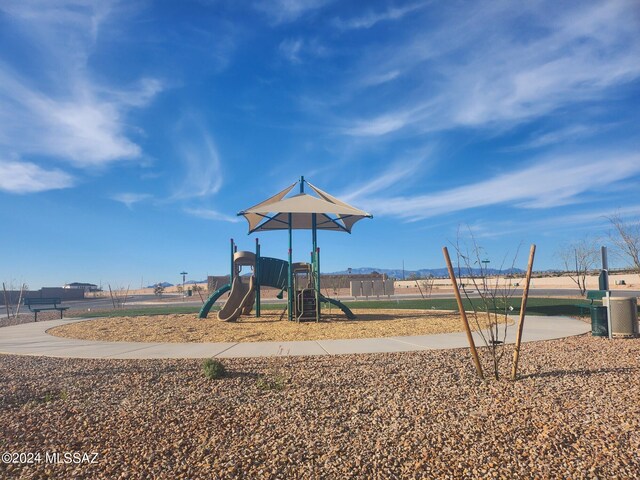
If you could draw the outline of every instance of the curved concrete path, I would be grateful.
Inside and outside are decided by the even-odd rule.
[[[403,352],[437,349],[448,349],[469,347],[464,332],[444,334],[363,339],[240,343],[166,343],[110,342],[69,339],[50,335],[45,331],[57,326],[77,322],[84,319],[63,319],[0,328],[0,353],[72,358],[127,359],[194,358],[218,357],[223,358],[273,356],[282,351],[292,356],[303,355],[330,355],[364,353]],[[523,338],[524,342],[547,340],[582,334],[590,331],[590,325],[581,321],[565,317],[526,316]],[[507,336],[507,343],[514,343],[516,326],[509,326]],[[481,347],[482,341],[478,335],[474,334],[476,345]]]

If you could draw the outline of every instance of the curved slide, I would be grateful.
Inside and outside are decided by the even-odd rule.
[[[222,321],[234,321],[244,313],[250,312],[255,300],[255,282],[253,274],[249,279],[248,283],[242,281],[242,277],[236,276],[231,287],[231,292],[229,297],[217,315],[218,319]]]
[[[345,305],[339,301],[328,297],[326,297],[320,294],[319,297],[320,301],[325,303],[329,303],[334,305],[341,309],[348,319],[352,320],[356,318],[352,311]]]
[[[206,318],[210,310],[218,299],[225,293],[231,290],[231,284],[225,284],[214,292],[207,300],[203,305],[199,313],[199,318]]]

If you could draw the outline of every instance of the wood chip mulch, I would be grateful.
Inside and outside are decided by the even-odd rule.
[[[200,319],[194,314],[182,314],[104,318],[66,325],[51,329],[48,333],[62,337],[106,341],[162,342],[245,342],[369,338],[446,333],[462,331],[460,318],[457,313],[426,310],[379,310],[355,309],[357,320],[349,320],[334,309],[331,314],[324,314],[321,322],[290,322],[277,311],[265,311],[259,319],[254,316],[242,316],[238,322],[220,322],[212,312],[207,319]]]

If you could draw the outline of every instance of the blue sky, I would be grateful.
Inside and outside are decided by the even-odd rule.
[[[538,244],[536,269],[554,268],[557,246],[577,239],[604,237],[609,229],[605,216],[616,212],[631,220],[640,217],[640,174],[640,9],[635,1],[570,2],[452,1],[339,2],[326,0],[226,1],[147,1],[11,0],[0,3],[0,276],[3,281],[39,287],[78,281],[136,287],[160,281],[178,282],[183,268],[193,280],[228,272],[228,241],[232,236],[242,249],[253,249],[255,235],[247,236],[247,223],[235,214],[284,188],[302,175],[319,187],[375,215],[356,224],[351,235],[322,231],[319,236],[324,272],[364,266],[416,269],[443,266],[441,247],[455,240],[458,226],[469,227],[494,264],[523,244],[519,266],[524,266],[529,243]],[[287,240],[284,231],[260,234],[264,255],[287,258]],[[294,233],[294,258],[306,261],[311,244],[309,231]]]

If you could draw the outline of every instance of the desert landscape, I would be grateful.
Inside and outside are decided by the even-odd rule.
[[[225,360],[228,376],[219,380],[206,380],[199,361],[190,360],[86,360],[0,355],[1,370],[12,374],[0,376],[1,400],[2,450],[20,452],[95,452],[95,463],[69,464],[60,463],[0,464],[0,476],[7,478],[233,478],[559,478],[636,478],[640,469],[640,340],[605,340],[586,336],[525,345],[519,381],[479,381],[470,365],[467,350],[309,358],[283,356],[270,358]]]
[[[500,2],[405,0],[293,0],[229,1],[15,0],[0,2],[0,336],[0,480],[345,480],[530,480],[640,480],[640,200],[640,12],[638,0]]]
[[[423,278],[414,280],[394,280],[395,295],[414,295],[427,297],[434,294],[453,294],[451,282],[448,278],[435,278],[432,283],[432,290],[426,289],[429,280]],[[530,287],[534,295],[537,290],[550,289],[567,290],[565,297],[579,297],[576,284],[568,274],[551,275],[537,272],[532,278]],[[614,293],[622,294],[626,291],[640,289],[640,275],[633,273],[611,273],[609,277],[610,281],[610,288]],[[176,285],[165,288],[162,296],[154,296],[153,288],[133,289],[128,290],[128,295],[148,295],[154,301],[171,301],[182,296],[182,285]],[[493,286],[497,285],[501,287],[510,286],[517,288],[524,284],[524,276],[520,277],[489,277],[489,284]],[[323,293],[328,296],[335,296],[341,298],[351,298],[348,275],[342,282],[345,286],[337,288],[332,287],[323,287]],[[192,291],[191,300],[205,299],[209,294],[206,283],[198,283],[197,285],[201,292]],[[598,290],[598,273],[592,273],[586,276],[586,285],[589,290]],[[264,299],[273,299],[279,293],[278,289],[263,286],[262,295]],[[87,298],[109,298],[109,291],[86,293]],[[473,283],[471,279],[462,277],[459,282],[469,286]],[[193,284],[186,284],[185,289],[193,288]],[[381,299],[387,297],[382,294]]]

